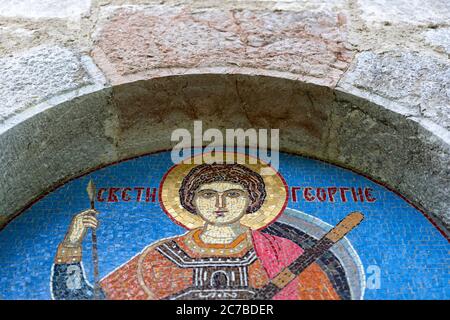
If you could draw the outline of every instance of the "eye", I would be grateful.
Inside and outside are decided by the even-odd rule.
[[[240,197],[241,196],[241,192],[237,191],[230,191],[226,193],[227,197],[234,198]]]
[[[207,199],[211,198],[215,196],[215,193],[213,192],[203,192],[199,195],[202,197]]]

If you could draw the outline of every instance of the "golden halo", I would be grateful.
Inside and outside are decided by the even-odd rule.
[[[260,175],[264,180],[266,191],[266,197],[263,204],[259,210],[253,213],[245,215],[241,221],[242,224],[249,227],[254,230],[260,229],[265,227],[275,220],[284,210],[287,204],[288,196],[287,186],[282,176],[269,165],[258,159],[242,154],[226,152],[215,152],[214,155],[207,153],[199,154],[187,159],[180,163],[175,165],[166,173],[161,182],[159,189],[159,199],[161,206],[168,216],[178,224],[188,229],[194,229],[204,225],[204,221],[200,216],[192,214],[181,205],[179,191],[184,177],[189,173],[192,168],[204,163],[212,163],[215,161],[219,163],[218,158],[223,159],[230,157],[237,157],[242,160],[238,162],[259,174],[263,171],[272,171],[271,174]]]

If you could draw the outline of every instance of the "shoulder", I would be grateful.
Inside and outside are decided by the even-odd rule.
[[[262,246],[267,247],[275,251],[288,251],[291,255],[296,254],[298,255],[303,253],[303,249],[295,243],[289,239],[269,234],[259,231],[253,231],[252,234],[254,244],[257,248]]]
[[[157,256],[165,255],[164,252],[170,252],[173,247],[178,247],[178,245],[182,243],[186,237],[190,232],[186,232],[185,234],[175,236],[161,239],[149,245],[142,250],[138,255],[138,259],[141,263],[145,261],[150,262],[148,261]]]
[[[291,240],[285,238],[272,235],[258,231],[253,231],[252,234],[254,248],[256,253],[270,277],[273,277],[285,267],[287,266],[303,253],[303,249],[301,248]]]

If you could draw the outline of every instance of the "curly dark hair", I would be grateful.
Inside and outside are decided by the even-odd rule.
[[[211,164],[202,164],[195,167],[184,177],[179,192],[181,204],[185,209],[194,214],[197,214],[196,209],[193,203],[195,192],[201,185],[214,182],[220,182],[224,181],[239,184],[247,190],[249,196],[250,202],[249,206],[247,208],[246,213],[253,213],[260,209],[266,197],[266,193],[264,181],[259,174],[244,166],[239,164],[220,164],[215,163]]]

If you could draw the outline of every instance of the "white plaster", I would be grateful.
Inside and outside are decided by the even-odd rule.
[[[450,29],[448,26],[447,28],[435,29],[428,30],[424,32],[424,36],[426,43],[437,49],[437,51],[439,51],[447,54],[450,55]],[[450,2],[449,5],[450,7]],[[449,20],[450,22],[450,17]]]
[[[40,18],[55,18],[78,19],[89,11],[91,4],[91,0],[0,0],[0,16],[7,17],[18,17],[39,19]]]
[[[448,0],[371,0],[356,0],[362,13],[362,17],[366,22],[381,23],[389,22],[392,23],[407,23],[415,25],[425,24],[446,23],[450,20],[450,5]]]

